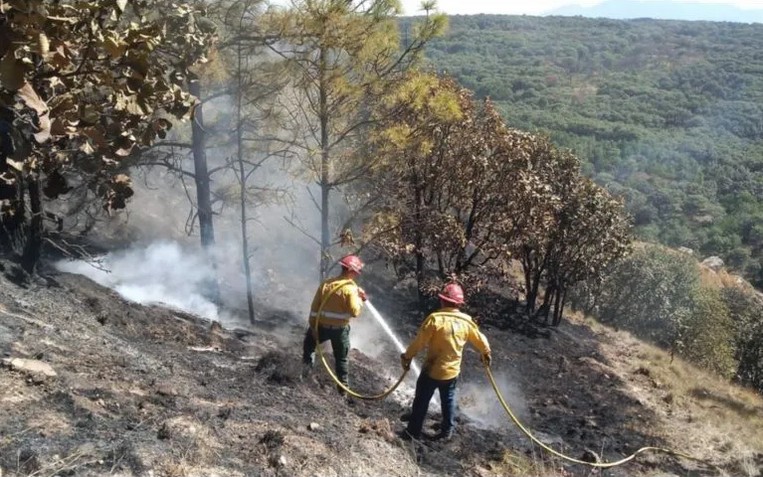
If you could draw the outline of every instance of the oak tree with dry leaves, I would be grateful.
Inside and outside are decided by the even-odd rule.
[[[0,4],[0,203],[0,245],[4,250],[18,253],[25,270],[33,271],[40,253],[44,232],[44,218],[52,216],[46,210],[46,201],[53,201],[77,188],[100,200],[105,211],[123,208],[132,191],[127,168],[128,158],[140,148],[165,135],[175,119],[188,117],[195,102],[185,89],[189,66],[204,60],[205,51],[215,32],[202,20],[202,12],[181,2],[109,0],[103,1],[67,0],[2,0]]]

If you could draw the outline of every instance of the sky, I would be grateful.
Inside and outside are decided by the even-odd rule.
[[[603,0],[538,0],[526,1],[504,0],[438,0],[438,9],[448,14],[476,14],[480,13],[501,14],[516,14],[541,15],[560,7],[576,4],[582,6],[592,6],[603,2]],[[731,5],[745,9],[763,9],[763,0],[675,0],[687,3],[698,3]],[[422,0],[401,0],[405,15],[412,15],[421,14],[418,11]],[[660,1],[658,0],[643,0],[647,1]]]

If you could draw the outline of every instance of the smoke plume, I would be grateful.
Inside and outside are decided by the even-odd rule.
[[[481,380],[467,382],[462,385],[459,394],[459,404],[461,412],[469,418],[479,428],[495,430],[505,428],[507,424],[507,415],[495,395],[494,391],[485,378]],[[512,378],[507,373],[494,373],[497,385],[511,409],[521,421],[526,421],[529,415],[526,401],[521,391]]]
[[[202,256],[185,252],[177,242],[156,242],[145,247],[135,248],[110,253],[100,258],[98,266],[82,261],[60,261],[55,265],[61,271],[83,275],[102,285],[113,289],[126,299],[143,304],[165,304],[211,320],[220,321],[222,317],[217,306],[206,298],[203,293],[208,279],[213,276],[209,266]]]

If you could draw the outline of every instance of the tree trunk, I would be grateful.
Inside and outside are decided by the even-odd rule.
[[[564,287],[560,287],[560,288],[557,292],[556,304],[554,314],[554,318],[551,326],[559,326],[561,322],[563,315],[566,300],[567,292]]]
[[[242,58],[243,54],[240,42],[238,48],[238,60],[237,79],[238,83],[237,100],[237,153],[238,169],[240,185],[240,219],[242,243],[242,258],[246,284],[246,291],[249,319],[251,324],[255,323],[252,283],[249,255],[247,224],[246,176],[245,171],[243,153],[243,118],[242,114],[243,98]]]
[[[552,304],[554,297],[556,293],[556,285],[552,283],[549,283],[546,288],[544,295],[542,304],[535,315],[536,320],[542,316],[543,316],[544,324],[547,325]]]
[[[11,136],[13,112],[10,108],[0,108],[0,174],[14,177],[15,181],[9,183],[0,180],[0,199],[3,205],[0,209],[0,251],[4,253],[12,253],[18,251],[18,238],[25,220],[24,195],[24,185],[21,175],[9,166],[6,161],[14,152],[14,146]]]
[[[415,254],[416,260],[416,273],[417,293],[418,307],[420,312],[424,312],[426,308],[426,297],[424,293],[423,287],[424,275],[424,270],[425,258],[423,253],[418,250],[418,243],[417,244],[417,250]],[[416,242],[417,242],[421,242],[417,238]]]
[[[533,270],[531,273],[531,286],[530,290],[528,294],[526,308],[527,306],[527,312],[530,313],[534,312],[536,309],[537,300],[539,293],[540,278],[541,274],[538,270]]]
[[[0,180],[0,200],[7,201],[8,206],[3,207],[0,211],[0,250],[5,253],[21,253],[21,245],[25,244],[23,230],[26,217],[25,202],[24,181],[20,174],[14,172],[15,180],[12,184],[6,184]],[[0,171],[10,169],[6,166],[6,168],[0,167]]]
[[[320,279],[323,280],[327,278],[330,262],[329,204],[329,198],[331,186],[330,181],[329,131],[328,103],[326,78],[327,58],[327,53],[325,48],[320,48],[320,55],[319,112],[321,143],[321,164],[320,168],[321,208],[321,246],[320,269]]]
[[[531,280],[531,291],[527,301],[527,312],[532,313],[536,310],[537,300],[539,296],[539,287],[547,267],[547,257],[541,263],[537,259],[537,253],[535,254],[531,251],[527,259],[528,260]],[[544,298],[544,304],[546,304],[545,296]]]
[[[192,125],[192,138],[195,178],[197,194],[197,203],[201,243],[202,247],[207,250],[214,245],[215,241],[211,201],[211,195],[206,153],[206,134],[204,127],[202,104],[199,104],[194,110]],[[201,101],[201,88],[199,79],[190,80],[189,87],[190,93]]]
[[[523,253],[522,262],[525,277],[526,297],[526,313],[533,315],[536,309],[537,299],[539,295],[539,288],[545,264],[538,263],[535,253],[530,249],[526,249]]]
[[[417,287],[417,296],[419,312],[424,313],[426,306],[426,301],[423,289],[425,258],[422,251],[423,245],[423,237],[420,227],[416,226],[414,232],[414,239],[416,266],[415,271],[415,275]],[[419,182],[418,174],[415,168],[415,164],[409,162],[412,172],[411,180],[414,192],[414,216],[415,224],[420,225],[422,218],[422,191]]]
[[[528,257],[527,258],[526,253],[522,260],[523,273],[524,277],[525,285],[525,311],[529,313],[531,310],[530,306],[531,298],[532,283],[531,276],[532,271],[530,265]]]
[[[216,272],[216,263],[213,253],[213,248],[215,244],[215,239],[211,201],[210,183],[206,152],[206,132],[204,128],[203,106],[200,102],[194,110],[194,114],[192,122],[192,149],[194,161],[194,177],[196,189],[198,216],[200,231],[200,241],[208,262],[213,270],[213,276],[206,279],[204,294],[216,304],[220,304],[220,292]],[[201,101],[201,87],[199,79],[192,79],[189,83],[189,92]]]
[[[29,230],[26,239],[22,255],[21,264],[22,268],[29,274],[34,273],[36,266],[39,261],[42,246],[43,216],[41,195],[39,177],[30,177],[27,182],[30,202],[31,217]]]

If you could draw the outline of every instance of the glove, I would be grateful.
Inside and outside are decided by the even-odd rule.
[[[487,354],[482,355],[482,361],[486,366],[490,366],[492,361],[492,359],[491,354],[487,353]]]
[[[409,359],[405,356],[405,352],[400,355],[401,364],[402,368],[406,371],[410,370],[411,363],[411,359]]]
[[[361,300],[365,302],[368,298],[366,293],[362,288],[358,288],[358,294]]]

